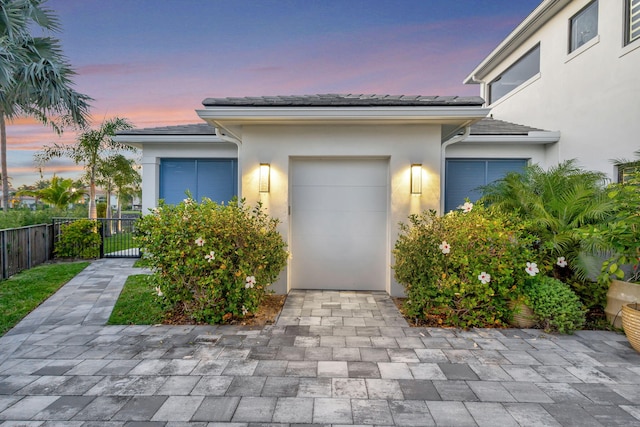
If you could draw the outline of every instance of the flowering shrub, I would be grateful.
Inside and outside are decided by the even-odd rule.
[[[406,314],[413,318],[427,320],[433,315],[442,324],[461,327],[503,325],[513,314],[507,303],[519,295],[519,288],[527,277],[538,274],[541,268],[535,263],[536,255],[531,237],[524,232],[524,225],[504,213],[489,211],[482,206],[466,203],[459,210],[440,217],[433,211],[409,217],[409,224],[400,223],[400,234],[394,250],[395,260],[395,277],[404,287],[407,298],[404,308]]]
[[[544,330],[548,332],[572,333],[583,326],[585,322],[585,311],[579,298],[569,285],[551,277],[540,276],[524,286],[523,293],[525,297],[525,302],[530,305],[535,315],[536,319]]]
[[[162,205],[138,221],[136,239],[149,265],[154,271],[153,285],[159,298],[170,308],[182,311],[194,320],[212,323],[218,323],[255,312],[268,290],[269,285],[286,265],[287,258],[286,245],[276,228],[278,221],[267,216],[260,205],[252,209],[237,200],[223,206],[205,198],[200,204],[189,198],[177,205]]]

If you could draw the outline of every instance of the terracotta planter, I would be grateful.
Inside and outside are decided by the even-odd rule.
[[[618,328],[622,328],[621,311],[623,305],[636,302],[640,302],[640,284],[639,284],[617,280],[613,280],[609,288],[607,295],[607,304],[605,311],[607,318],[611,324]]]
[[[630,304],[622,305],[622,325],[625,333],[631,345],[636,351],[640,352],[640,303],[634,303]]]
[[[535,326],[537,322],[533,311],[530,307],[523,303],[518,301],[513,301],[508,304],[514,311],[513,321],[512,319],[511,325],[520,328],[531,328]]]

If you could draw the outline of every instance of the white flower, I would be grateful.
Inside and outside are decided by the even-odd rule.
[[[242,308],[242,314],[245,315],[249,312],[247,308],[243,305]]]
[[[443,241],[439,246],[439,248],[442,252],[443,254],[447,254],[449,253],[451,248],[449,244],[445,241]]]
[[[462,206],[462,208],[463,212],[467,213],[471,211],[473,208],[473,203],[469,202],[465,202]]]
[[[205,259],[206,259],[210,262],[214,260],[215,258],[215,253],[214,251],[210,251],[210,253],[206,255],[205,254]]]
[[[195,202],[192,201],[194,200],[190,198],[186,198],[182,200],[185,205],[191,205]]]
[[[195,240],[195,242],[199,247],[204,246],[205,242],[205,240],[201,237],[200,237]]]
[[[525,270],[530,276],[535,276],[539,271],[539,270],[536,263],[534,262],[527,262],[526,264],[527,266]]]
[[[162,292],[160,287],[158,286],[156,286],[155,289],[156,292],[159,297],[162,297],[163,296],[163,292]]]
[[[246,280],[245,289],[253,288],[256,282],[256,280],[254,276],[247,276],[245,280]]]
[[[490,282],[491,278],[491,275],[485,272],[481,272],[481,273],[478,277],[478,278],[482,284],[486,284]]]
[[[568,264],[564,257],[558,257],[557,262],[556,264],[560,267],[566,267]]]
[[[156,208],[152,208],[151,210],[154,215],[159,215],[161,211],[161,207],[154,207]]]

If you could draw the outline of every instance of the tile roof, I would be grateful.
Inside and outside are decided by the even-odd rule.
[[[215,135],[215,128],[206,123],[198,123],[196,124],[190,124],[136,129],[120,131],[116,134],[120,135]],[[532,127],[512,123],[491,118],[485,118],[471,126],[471,135],[526,135],[531,131],[544,131],[544,130]]]
[[[487,117],[471,125],[471,135],[528,135],[529,132],[534,131],[545,131],[542,129],[512,123]]]
[[[118,135],[215,135],[215,128],[206,123],[199,123],[195,124],[189,124],[172,126],[168,126],[148,128],[143,128],[120,131],[117,132]]]
[[[474,96],[467,97],[449,96],[417,96],[395,95],[363,94],[317,94],[319,95],[241,97],[213,98],[206,98],[203,102],[203,106],[256,107],[335,107],[384,106],[481,106],[485,103],[482,98]]]

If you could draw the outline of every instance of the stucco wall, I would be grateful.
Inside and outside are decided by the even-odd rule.
[[[142,212],[147,213],[149,209],[156,207],[159,196],[159,179],[160,159],[165,158],[236,158],[238,154],[236,145],[228,143],[185,143],[176,141],[175,143],[166,142],[160,143],[144,143],[142,162]]]
[[[531,164],[547,165],[546,150],[546,145],[534,144],[503,144],[469,143],[462,142],[449,146],[446,151],[446,158],[494,159],[528,159]]]
[[[241,175],[241,195],[251,204],[261,201],[272,216],[280,220],[280,232],[289,242],[289,165],[292,157],[377,157],[389,159],[389,182],[388,241],[389,263],[387,270],[387,291],[394,295],[402,295],[402,289],[393,279],[391,252],[397,238],[398,222],[407,220],[408,214],[420,212],[425,209],[439,209],[440,189],[440,125],[292,125],[253,125],[244,127],[239,158],[239,168]],[[421,195],[410,195],[410,165],[419,162],[423,165],[423,191]],[[269,163],[271,167],[271,191],[267,193],[258,193],[259,178],[258,169],[260,163]],[[287,293],[289,286],[286,273],[272,288],[279,293]]]
[[[599,0],[598,37],[568,55],[568,33],[569,19],[587,4],[588,0],[576,0],[571,2],[498,67],[484,78],[484,82],[490,82],[540,41],[541,51],[540,74],[508,95],[491,105],[492,113],[495,118],[561,132],[560,143],[547,148],[547,165],[577,157],[581,166],[590,169],[603,171],[613,177],[615,170],[610,159],[633,158],[633,151],[640,149],[640,103],[639,99],[640,51],[640,40],[625,47],[623,42],[624,20],[623,1]],[[483,85],[482,95],[487,99],[485,90]]]

